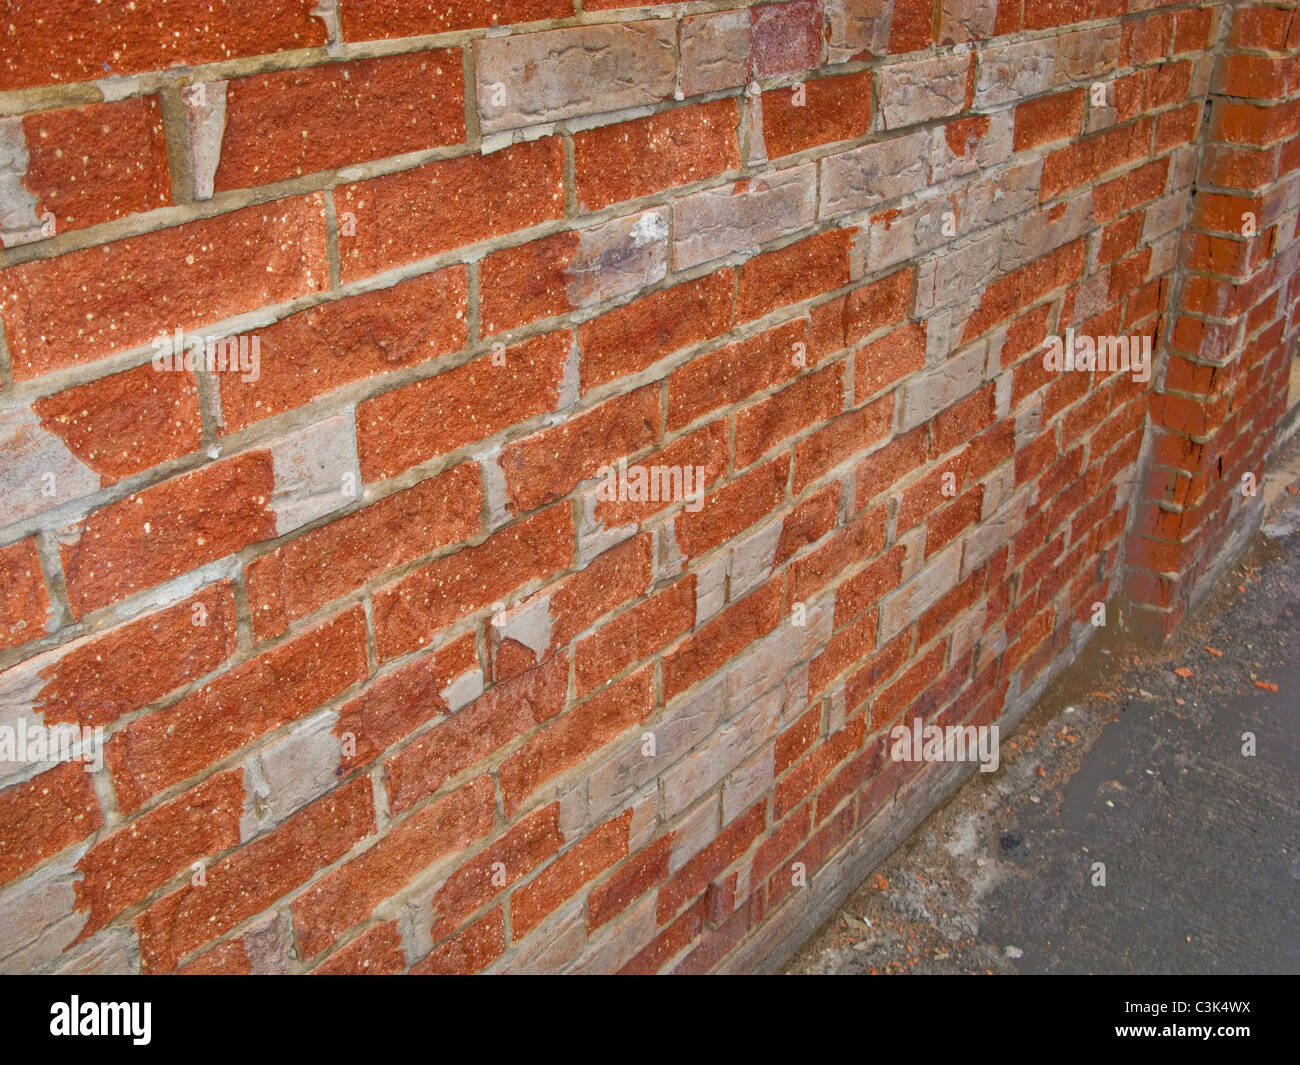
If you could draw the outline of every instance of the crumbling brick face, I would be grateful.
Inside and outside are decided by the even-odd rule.
[[[853,858],[941,767],[894,761],[887,737],[904,720],[989,724],[1034,698],[1120,596],[1140,629],[1165,636],[1252,512],[1249,493],[1284,414],[1285,379],[1300,329],[1300,12],[1294,1],[819,0],[626,5],[619,0],[303,0],[275,5],[140,2],[89,15],[87,5],[10,4],[0,94],[0,970],[280,973],[716,971],[764,957],[808,909],[862,873]],[[1154,355],[1149,369],[1052,365],[1045,355],[1080,337]]]

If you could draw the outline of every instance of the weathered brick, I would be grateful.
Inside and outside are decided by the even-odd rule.
[[[114,833],[99,839],[76,865],[84,877],[77,885],[78,908],[89,914],[78,939],[83,939],[196,861],[237,845],[240,841],[239,821],[245,797],[241,771],[233,769],[215,776]]]
[[[292,903],[295,931],[303,953],[309,957],[331,946],[343,932],[366,918],[378,903],[393,894],[424,869],[442,857],[484,837],[492,826],[494,810],[493,788],[488,777],[481,777],[397,824],[373,846],[315,883]]]
[[[485,133],[657,102],[672,96],[675,71],[675,25],[663,19],[644,22],[610,23],[475,40],[474,52],[481,126]]]
[[[537,927],[545,917],[611,865],[628,855],[628,834],[633,812],[629,810],[624,814],[593,829],[589,834],[549,865],[529,883],[517,889],[511,896],[511,921],[514,934],[521,937]]]
[[[0,549],[0,626],[0,649],[16,647],[45,635],[45,628],[50,606],[49,596],[46,589],[34,538],[29,538]]]
[[[578,337],[581,354],[580,374],[583,391],[642,370],[673,352],[728,331],[732,321],[733,270],[723,269],[689,282],[682,283],[632,302],[591,320],[578,327]]]
[[[663,278],[667,274],[668,236],[667,210],[662,208],[631,217],[617,219],[581,230],[556,234],[528,244],[492,253],[482,261],[480,283],[484,333],[492,335],[573,309],[590,306],[644,288]]]
[[[499,352],[483,356],[435,376],[387,392],[361,403],[357,409],[357,443],[362,477],[367,482],[391,477],[415,465],[482,439],[527,418],[554,409],[573,342],[571,334],[563,330],[527,340]]]
[[[114,734],[105,751],[122,809],[135,810],[153,796],[283,724],[299,718],[367,675],[364,614],[357,606],[278,647],[227,672],[170,707],[138,719]]]
[[[160,374],[150,366],[143,366],[39,399],[31,405],[43,428],[63,441],[69,450],[107,484],[198,449],[201,427],[197,386],[191,372]]]
[[[738,183],[689,194],[673,201],[673,261],[676,268],[683,269],[749,248],[797,231],[812,223],[814,217],[816,168],[809,164],[773,172]]]
[[[819,295],[847,284],[850,279],[850,251],[856,228],[831,230],[748,260],[737,272],[736,319],[742,322],[759,318],[776,308]]]
[[[249,606],[255,635],[261,640],[282,632],[288,624],[398,566],[455,543],[472,538],[480,531],[481,491],[477,466],[464,464],[298,537],[250,563],[246,569]]]
[[[172,198],[160,103],[155,96],[28,114],[20,120],[28,160],[21,184],[36,198],[31,211],[42,222],[47,211],[54,216],[54,231],[59,234],[170,205]],[[1,235],[0,243],[16,243]]]
[[[22,700],[38,707],[44,723],[74,723],[81,727],[107,725],[217,668],[236,651],[236,615],[232,585],[221,582],[177,604],[101,633],[93,634],[31,660],[12,671],[16,674],[34,673],[36,684]],[[157,648],[168,648],[168,654],[159,654]]]
[[[335,861],[374,830],[374,812],[371,782],[365,776],[344,785],[291,817],[270,834],[240,848],[207,871],[205,886],[190,883],[156,902],[134,920],[146,972],[170,972],[188,954],[305,882],[319,869]]]
[[[254,451],[163,483],[91,513],[78,539],[61,547],[71,609],[78,616],[244,548],[249,543],[275,536],[275,516],[270,504],[275,486],[270,451]]]
[[[616,737],[650,716],[655,702],[653,666],[645,668],[602,691],[568,712],[552,720],[500,766],[499,775],[507,816],[512,815],[547,781],[582,762]]]
[[[557,138],[546,138],[485,155],[471,154],[340,187],[334,194],[340,220],[339,257],[343,280],[349,281],[563,216],[563,148]]]
[[[256,332],[260,351],[260,373],[256,380],[244,380],[242,375],[228,374],[219,380],[224,431],[233,433],[264,419],[295,409],[347,384],[397,370],[462,349],[466,340],[467,293],[465,267],[457,266],[401,282],[391,287],[327,303],[286,317]]]
[[[0,791],[0,884],[6,884],[74,842],[84,839],[99,829],[103,822],[88,765],[68,760],[25,781]]]
[[[177,4],[141,3],[114,8],[110,17],[96,4],[79,3],[61,11],[57,22],[40,5],[17,7],[6,13],[6,32],[22,46],[9,49],[0,66],[0,90],[53,83],[96,80],[108,74],[123,75],[176,66],[190,66],[286,50],[323,46],[326,42],[325,22],[313,16],[314,0],[291,0],[270,10],[253,0],[230,0],[215,9],[197,0],[186,0]],[[106,16],[114,20],[106,27]]]
[[[683,427],[708,412],[740,400],[797,375],[800,369],[799,345],[804,345],[807,337],[807,319],[797,319],[711,353],[699,356],[673,372],[668,380],[668,426],[673,429]]]
[[[864,136],[871,130],[871,71],[854,74],[814,79],[794,88],[773,89],[762,93],[762,134],[767,156],[774,159],[814,147]]]
[[[373,597],[376,650],[383,661],[411,652],[427,643],[434,634],[457,619],[486,606],[533,579],[549,576],[566,567],[571,562],[573,533],[568,508],[562,504],[519,521],[499,531],[477,547],[464,550],[419,569],[378,590]]]
[[[248,207],[222,215],[0,271],[0,309],[16,380],[26,380],[53,370],[89,362],[170,334],[178,328],[192,334],[206,324],[328,287],[323,199],[315,194]]]
[[[538,667],[498,685],[469,705],[454,714],[385,762],[385,772],[394,814],[409,808],[426,796],[436,793],[445,783],[525,732],[560,713],[567,697],[568,656],[561,655]],[[397,705],[392,710],[407,716],[407,706]],[[384,738],[394,731],[384,722]]]

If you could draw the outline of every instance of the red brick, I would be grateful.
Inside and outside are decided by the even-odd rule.
[[[783,456],[751,470],[708,496],[699,512],[682,511],[674,520],[678,546],[688,559],[698,557],[770,514],[784,498],[789,466],[789,457]]]
[[[344,773],[372,762],[379,754],[426,722],[450,712],[445,692],[459,677],[479,671],[475,634],[468,634],[379,678],[361,695],[342,705],[333,731],[343,747],[339,765]],[[351,742],[344,747],[345,736]]]
[[[908,630],[882,648],[861,668],[849,676],[845,685],[845,702],[850,712],[854,711],[909,659],[913,634]]]
[[[269,834],[247,844],[207,870],[205,886],[188,884],[153,904],[135,920],[145,972],[170,972],[185,956],[306,882],[316,871],[336,861],[375,828],[371,781],[363,776],[344,785],[291,816]]]
[[[390,828],[385,836],[363,853],[322,878],[296,899],[291,906],[296,934],[303,955],[310,957],[331,946],[342,933],[365,919],[378,903],[388,898],[434,862],[486,836],[493,824],[495,801],[490,777],[482,776]]]
[[[802,492],[804,488],[852,456],[888,438],[893,416],[893,395],[887,395],[843,415],[796,446],[794,492]]]
[[[350,281],[506,233],[517,231],[563,215],[563,150],[558,138],[544,138],[486,155],[470,154],[341,187],[335,192],[337,212],[355,217],[355,236],[340,232],[339,253],[343,281]]]
[[[471,914],[558,853],[565,841],[559,825],[559,804],[552,803],[523,818],[502,835],[448,875],[432,899],[433,922],[431,933],[435,941],[449,935]]]
[[[814,424],[828,420],[844,410],[844,367],[836,364],[798,380],[769,397],[735,413],[735,467],[742,468],[748,466],[779,443]]]
[[[593,829],[580,841],[549,865],[534,879],[514,892],[511,898],[511,921],[513,935],[522,938],[535,928],[551,913],[579,891],[581,887],[627,855],[632,811],[628,810],[623,814]]]
[[[1084,92],[1080,89],[1031,100],[1018,105],[1015,110],[1014,150],[1021,151],[1058,140],[1077,137],[1081,130]]]
[[[562,497],[582,481],[618,460],[659,442],[660,436],[659,387],[649,386],[613,399],[560,425],[545,429],[504,446],[498,461],[506,479],[507,495],[512,513],[531,510]]]
[[[841,491],[839,482],[833,482],[806,499],[783,517],[781,534],[773,561],[774,565],[780,565],[805,546],[817,541],[835,525],[838,513]]]
[[[105,726],[215,669],[235,653],[237,623],[232,584],[223,582],[179,603],[74,644],[38,673],[43,684],[34,696],[45,723],[74,723],[82,727]]]
[[[245,944],[245,936],[229,941],[204,953],[191,962],[175,971],[175,975],[250,975],[254,972],[252,962]]]
[[[436,792],[450,780],[537,725],[557,715],[564,707],[567,698],[568,656],[560,655],[524,674],[499,684],[386,761],[385,772],[393,813],[399,813]],[[385,720],[385,734],[374,743],[379,750],[388,744],[390,730]],[[398,703],[393,710],[409,717],[409,707]]]
[[[31,407],[45,429],[61,438],[75,456],[101,476],[104,485],[196,450],[200,442],[201,422],[197,386],[190,372],[159,373],[147,365],[35,400]]]
[[[412,975],[467,975],[479,972],[502,954],[505,949],[504,917],[502,909],[498,908],[466,928],[458,935],[434,948],[424,959],[410,969]]]
[[[895,545],[884,555],[856,574],[845,580],[836,591],[835,625],[839,627],[877,603],[883,595],[900,585],[902,577],[902,564],[907,551],[902,545]]]
[[[908,324],[863,347],[855,356],[855,376],[854,397],[858,403],[912,374],[924,369],[927,346],[927,325],[923,322]]]
[[[714,672],[756,640],[776,629],[781,620],[782,594],[782,581],[780,576],[738,602],[731,604],[720,614],[702,627],[664,658],[664,699],[669,700],[695,683]]]
[[[854,344],[882,327],[901,323],[906,315],[910,304],[913,270],[908,266],[876,281],[860,287],[849,293],[844,309],[844,321],[845,339],[848,344]]]
[[[253,451],[162,483],[91,513],[78,540],[61,548],[70,605],[76,617],[235,552],[250,543],[275,536],[275,517],[271,507],[273,476],[270,451]]]
[[[122,810],[135,810],[161,791],[189,777],[255,739],[310,712],[366,675],[365,622],[361,607],[356,607],[235,668],[168,708],[133,721],[108,740],[106,755]]]
[[[654,666],[647,666],[551,721],[502,764],[498,773],[507,816],[512,816],[543,783],[577,765],[636,724],[645,721],[654,710]]]
[[[1000,322],[1007,319],[1044,296],[1078,278],[1085,262],[1086,254],[1085,240],[1076,240],[993,282],[984,291],[979,309],[968,319],[962,342],[973,340]]]
[[[0,549],[0,651],[16,647],[45,635],[50,602],[46,589],[37,551],[35,538],[29,538]]]
[[[484,438],[528,418],[555,409],[573,337],[567,332],[557,332],[530,339],[495,354],[486,355],[432,377],[387,392],[361,403],[357,409],[358,452],[362,477],[367,482],[380,480]]]
[[[727,470],[729,445],[727,420],[724,416],[697,430],[680,437],[667,446],[640,459],[638,465],[648,468],[657,466],[661,468],[694,468],[698,484],[706,488],[715,483]],[[673,505],[673,501],[658,499],[601,499],[597,488],[594,512],[595,523],[607,529],[640,524]],[[652,482],[650,495],[663,495],[657,480]]]
[[[624,911],[631,902],[644,894],[667,877],[674,836],[670,833],[634,856],[620,868],[604,883],[592,889],[587,898],[587,926],[589,933],[602,926]]]
[[[171,204],[171,188],[160,104],[156,95],[25,115],[21,124],[29,160],[21,184],[35,196],[34,213],[40,218],[46,211],[55,215],[55,232],[62,233],[166,206]]]
[[[194,333],[206,324],[328,287],[323,199],[319,193],[244,208],[227,214],[0,270],[0,312],[12,359],[14,380],[26,380],[54,370],[90,362],[123,350],[144,345],[179,328]]]
[[[677,637],[691,629],[695,622],[696,595],[695,578],[692,574],[621,614],[578,643],[575,658],[575,673],[578,694],[582,695],[603,683],[629,665],[661,650]]]
[[[560,505],[519,521],[497,532],[482,544],[434,562],[378,590],[373,597],[376,652],[385,661],[416,650],[447,625],[498,600],[529,581],[552,575],[570,564],[573,536],[569,507]]]
[[[0,884],[8,883],[73,843],[86,838],[99,829],[103,823],[89,765],[75,761],[68,761],[0,792]]]
[[[954,502],[931,516],[926,523],[926,536],[925,557],[928,558],[952,541],[964,530],[979,520],[982,506],[984,485],[980,484],[964,494]]]
[[[859,507],[864,507],[885,490],[896,484],[924,463],[926,455],[925,426],[921,426],[892,441],[882,449],[873,453],[856,471],[856,497]]]
[[[803,102],[797,104],[794,88],[780,88],[761,93],[763,138],[768,157],[774,159],[810,148],[864,136],[870,131],[871,113],[871,71],[864,71],[854,74],[814,79],[803,84]]]
[[[460,49],[438,49],[274,72],[230,80],[226,87],[225,124],[214,187],[219,191],[267,184],[296,176],[457,143],[465,140],[463,67]]]
[[[921,4],[898,4],[893,10],[889,46],[889,54],[896,54],[917,51],[927,48],[933,41],[932,11]]]
[[[580,370],[583,391],[644,369],[673,352],[728,331],[732,321],[733,270],[728,268],[653,294],[611,311],[579,326],[578,335],[582,356]]]
[[[497,681],[511,676],[542,661],[615,608],[642,595],[653,580],[653,541],[651,535],[644,534],[606,551],[581,570],[551,585],[494,618],[494,667]],[[543,602],[550,623],[550,640],[544,647],[528,646],[503,634],[513,615],[536,611]],[[498,617],[502,627],[495,626]]]
[[[855,228],[831,230],[805,239],[778,250],[758,255],[739,267],[736,312],[737,321],[744,322],[760,318],[776,308],[814,297],[847,284],[850,279],[849,255]]]
[[[737,136],[738,116],[735,99],[723,99],[701,104],[676,108],[643,118],[603,126],[574,134],[575,191],[580,208],[592,210],[716,176],[740,167]]]
[[[343,38],[348,41],[409,37],[483,27],[504,26],[566,17],[574,14],[574,0],[447,0],[434,4],[413,4],[406,0],[340,0],[340,18]]]
[[[807,600],[838,577],[845,569],[878,554],[884,546],[886,518],[885,508],[879,507],[860,516],[821,547],[798,560],[789,568],[791,602]]]
[[[299,536],[249,564],[246,569],[249,607],[255,635],[260,641],[283,632],[288,624],[401,565],[477,535],[480,529],[481,489],[477,464],[465,463]]]
[[[946,645],[942,640],[922,658],[904,672],[898,681],[878,694],[873,702],[870,727],[873,732],[892,721],[903,711],[914,704],[921,694],[941,673],[946,652]]]
[[[397,975],[407,967],[401,937],[396,920],[372,928],[331,956],[324,962],[312,970],[312,975]]]
[[[878,611],[870,610],[832,637],[823,652],[813,659],[810,665],[809,692],[815,694],[825,691],[833,679],[875,649],[878,624]]]
[[[1233,46],[1239,48],[1284,51],[1290,46],[1300,42],[1300,31],[1296,27],[1293,13],[1284,8],[1258,4],[1239,7],[1233,13],[1233,22],[1230,39]]]
[[[5,16],[8,39],[21,42],[21,47],[9,48],[0,62],[0,91],[43,84],[97,80],[108,75],[126,75],[177,66],[192,66],[279,51],[317,47],[327,43],[324,21],[311,15],[315,0],[293,0],[270,7],[255,0],[229,0],[219,5],[193,0],[167,3],[162,0],[144,0],[115,6],[110,14],[92,0],[73,0],[60,6],[56,20],[44,3],[8,4]]]
[[[729,865],[743,854],[762,834],[766,826],[766,803],[759,802],[730,824],[714,841],[679,870],[661,887],[658,897],[657,912],[659,925],[667,923],[686,902],[699,896]]]
[[[294,409],[347,384],[408,367],[463,348],[466,341],[467,288],[465,267],[456,266],[411,279],[372,293],[364,293],[314,307],[257,330],[260,375],[256,381],[243,381],[240,374],[226,374],[219,382],[224,431],[231,434],[261,420]]]
[[[238,845],[244,801],[242,769],[223,772],[95,843],[76,865],[85,878],[76,883],[77,909],[89,914],[77,940],[82,940],[198,860]]]
[[[668,426],[673,429],[680,428],[711,411],[749,397],[774,385],[797,376],[800,370],[797,345],[806,344],[808,319],[797,319],[711,353],[697,357],[676,370],[668,377]]]

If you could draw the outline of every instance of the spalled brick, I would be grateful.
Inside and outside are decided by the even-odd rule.
[[[531,580],[552,575],[568,565],[572,557],[572,527],[567,508],[562,504],[540,512],[503,529],[478,546],[438,560],[378,590],[374,596],[375,646],[382,661],[394,658],[423,646],[433,634],[456,620],[499,599]]]
[[[156,794],[285,723],[302,716],[367,675],[364,620],[361,609],[356,607],[224,674],[167,709],[141,717],[114,735],[105,749],[121,807],[131,811]]]
[[[76,230],[171,204],[171,188],[160,104],[156,95],[95,105],[41,112],[24,116],[20,123],[28,160],[20,181],[35,199],[32,212],[44,223],[46,212],[52,214],[55,234]]]
[[[155,903],[134,920],[146,972],[171,972],[185,956],[305,882],[314,872],[335,861],[375,829],[371,782],[363,777],[337,789],[287,820],[272,833],[232,853],[207,871],[205,886],[186,885]]]
[[[323,198],[318,193],[259,205],[54,258],[0,270],[0,310],[17,380],[26,380],[63,367],[83,364],[182,330],[197,333],[205,324],[323,289],[328,285]]]
[[[289,623],[396,567],[460,541],[471,539],[480,531],[481,491],[477,467],[466,463],[301,536],[250,563],[247,569],[248,600],[255,634],[262,639],[282,632]]]

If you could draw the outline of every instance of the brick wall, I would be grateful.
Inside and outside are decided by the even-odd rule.
[[[1278,423],[1300,316],[1300,18],[1296,4],[1139,0],[724,0],[625,7],[619,0],[327,0],[8,3],[0,89],[0,737],[102,728],[102,761],[0,759],[0,966],[9,971],[283,972],[702,971],[771,965],[971,768],[889,761],[884,738],[900,719],[1013,725],[1094,631],[1097,603],[1162,636],[1258,514],[1240,475],[1260,471]],[[1066,333],[1153,338],[1155,375],[1045,370],[1044,341]]]

